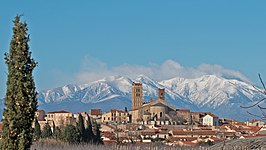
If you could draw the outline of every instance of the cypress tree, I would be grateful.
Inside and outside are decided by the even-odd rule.
[[[95,135],[94,138],[95,136],[94,141],[96,144],[103,144],[103,142],[101,136],[100,125],[98,124],[96,123],[98,122],[94,122],[95,126]]]
[[[52,135],[52,131],[50,125],[47,123],[46,123],[42,132],[42,133],[41,137],[44,138],[50,138]]]
[[[86,137],[85,133],[86,135],[85,131],[84,120],[82,115],[80,113],[78,117],[77,129],[79,130],[80,134],[80,139],[81,137],[80,142],[85,142]]]
[[[86,143],[87,141],[88,143],[93,141],[94,137],[92,126],[91,121],[89,116],[88,115],[87,126],[85,133],[87,133],[85,135],[86,139]]]
[[[34,129],[34,136],[35,140],[36,140],[40,139],[41,135],[41,131],[39,122],[38,122],[37,118],[35,118]]]
[[[74,126],[72,125],[68,125],[64,127],[63,136],[65,138],[63,138],[65,142],[68,142],[70,144],[76,144],[80,143],[80,134],[79,130]]]
[[[29,38],[27,24],[20,21],[20,16],[16,16],[14,20],[13,34],[12,39],[10,43],[10,49],[9,53],[5,53],[5,62],[8,67],[8,75],[6,95],[4,101],[5,106],[3,114],[3,141],[4,139],[3,149],[15,150],[26,149],[30,149],[32,142],[33,133],[32,124],[37,106],[37,94],[34,81],[32,74],[33,70],[37,64],[34,59],[31,58],[31,54],[28,43],[30,39]]]
[[[53,134],[53,137],[57,140],[62,140],[62,133],[60,128],[59,127],[55,127]]]

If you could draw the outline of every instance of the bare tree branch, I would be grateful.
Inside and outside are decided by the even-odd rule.
[[[266,109],[266,107],[264,107],[259,105],[257,106],[261,109]]]
[[[262,111],[264,110],[260,108],[258,104],[259,109],[262,113],[263,116],[266,117],[266,115],[264,111]]]
[[[247,113],[258,118],[261,118],[262,120],[266,120],[266,116],[262,116],[256,115],[248,111],[247,112]]]
[[[253,84],[253,88],[259,92],[263,94],[265,94],[265,91],[263,91],[255,86]]]
[[[264,90],[264,94],[266,94],[266,88],[264,83],[260,75],[261,74],[258,74],[260,81],[263,86]]]
[[[254,104],[249,106],[239,106],[242,108],[251,108],[257,105],[263,101],[266,100],[266,98],[264,98]]]

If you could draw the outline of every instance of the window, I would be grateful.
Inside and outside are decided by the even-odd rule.
[[[105,121],[105,116],[104,119]]]
[[[164,116],[163,115],[163,112],[160,112],[160,117]]]

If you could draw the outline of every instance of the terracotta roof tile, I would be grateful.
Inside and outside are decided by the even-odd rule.
[[[190,113],[190,110],[186,109],[178,109],[175,111],[180,112],[186,113],[184,112],[189,113]]]
[[[214,131],[186,131],[174,130],[173,133],[173,135],[214,135],[217,133]]]
[[[91,115],[102,115],[102,110],[100,109],[91,109]]]
[[[115,112],[122,113],[126,113],[126,112],[121,110],[111,109],[110,112],[113,113],[117,113]]]
[[[35,112],[44,112],[44,110],[38,110]]]
[[[46,114],[50,114],[61,113],[72,113],[64,110],[60,110],[60,111],[49,112]]]

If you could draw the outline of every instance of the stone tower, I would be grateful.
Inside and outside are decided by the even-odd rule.
[[[134,83],[133,81],[132,88],[132,110],[133,110],[140,107],[141,105],[142,107],[142,84],[140,83]]]
[[[158,92],[158,99],[161,100],[165,100],[165,89],[160,89],[159,87]]]

